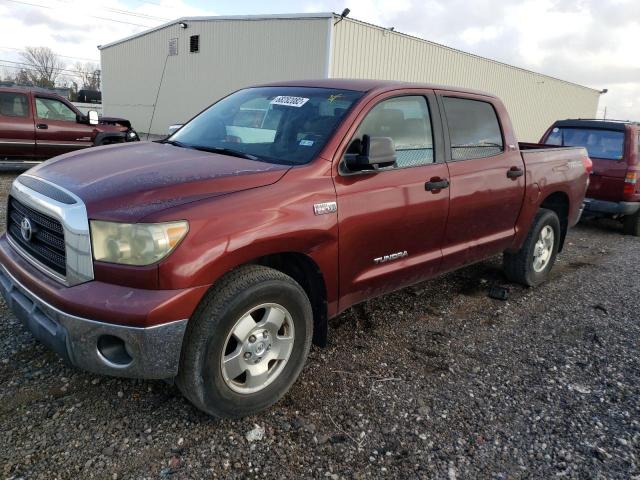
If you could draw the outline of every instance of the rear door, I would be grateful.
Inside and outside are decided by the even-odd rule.
[[[447,182],[448,171],[443,155],[442,133],[437,104],[432,91],[412,90],[387,93],[371,101],[357,119],[339,149],[335,182],[339,223],[340,305],[350,305],[374,296],[417,282],[438,272],[441,261],[441,246],[448,212],[449,190],[445,185],[438,189],[427,189],[427,182]],[[382,170],[356,173],[349,172],[344,163],[344,153],[357,153],[363,135],[392,138],[396,147],[397,163],[393,167]]]
[[[48,158],[75,150],[92,146],[93,142],[94,128],[90,125],[78,122],[77,113],[69,105],[57,98],[37,95],[33,98],[36,115],[35,123],[36,131],[36,155],[41,158]]]
[[[445,128],[446,152],[450,178],[450,208],[443,246],[443,269],[448,270],[476,261],[506,248],[511,244],[515,231],[515,226],[523,201],[525,189],[524,164],[513,136],[510,124],[502,125],[499,119],[509,119],[502,104],[493,98],[480,95],[462,94],[457,92],[437,91],[443,115]]]
[[[31,113],[29,98],[26,93],[10,92],[0,92],[0,159],[26,159],[30,158],[34,155],[35,145],[35,139],[33,115]]]
[[[611,201],[623,201],[623,197],[625,178],[628,168],[628,159],[631,155],[629,141],[625,142],[625,129],[621,124],[621,128],[611,129],[582,126],[567,126],[555,127],[550,131],[545,143],[550,145],[567,146],[581,146],[586,148],[593,163],[593,171],[587,193],[587,197]]]

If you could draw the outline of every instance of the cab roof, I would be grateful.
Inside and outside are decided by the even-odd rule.
[[[37,93],[53,97],[64,98],[56,92],[45,88],[33,86],[26,86],[14,85],[12,86],[0,86],[0,92],[11,93],[31,93],[29,92]]]
[[[626,126],[627,125],[640,126],[640,123],[628,120],[615,120],[593,119],[568,119],[564,120],[560,120],[555,122],[553,126],[555,127],[576,128],[590,128],[611,130],[624,131]]]
[[[354,79],[333,78],[327,79],[292,80],[293,81],[272,82],[264,84],[254,85],[254,87],[271,87],[275,86],[308,87],[338,89],[366,92],[377,91],[382,92],[410,88],[414,88],[444,90],[487,96],[487,97],[496,98],[494,95],[481,91],[456,87],[425,83],[417,83],[387,80],[365,79]]]

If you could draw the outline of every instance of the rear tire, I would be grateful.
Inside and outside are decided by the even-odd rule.
[[[636,214],[625,216],[623,219],[624,232],[626,235],[630,235],[638,237],[640,236],[640,210],[635,213]]]
[[[520,250],[515,253],[505,252],[503,256],[503,265],[505,274],[509,280],[530,287],[539,285],[547,281],[556,258],[560,243],[561,233],[560,222],[556,213],[550,210],[541,208],[534,219],[532,226]]]
[[[240,417],[253,414],[274,404],[285,394],[300,374],[310,348],[313,327],[312,308],[304,290],[292,278],[277,270],[257,265],[249,265],[237,269],[224,276],[205,297],[189,322],[185,336],[179,372],[176,382],[181,391],[198,409],[217,417]]]

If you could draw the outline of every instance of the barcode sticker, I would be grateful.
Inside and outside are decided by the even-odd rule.
[[[302,107],[309,99],[309,98],[289,96],[278,96],[271,100],[270,104],[275,105],[281,105],[295,107]]]

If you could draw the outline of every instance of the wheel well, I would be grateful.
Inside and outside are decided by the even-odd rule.
[[[94,139],[94,146],[99,146],[106,145],[114,143],[125,143],[125,138],[122,133],[116,132],[99,132]]]
[[[306,255],[294,252],[285,252],[261,257],[250,263],[262,265],[278,270],[292,277],[305,291],[310,301],[312,307],[314,320],[313,343],[321,347],[326,346],[328,334],[328,321],[326,288],[322,272],[316,263]]]
[[[545,198],[541,205],[541,208],[549,209],[555,212],[560,220],[561,232],[559,251],[562,251],[568,229],[569,202],[569,198],[564,192],[556,192]]]

